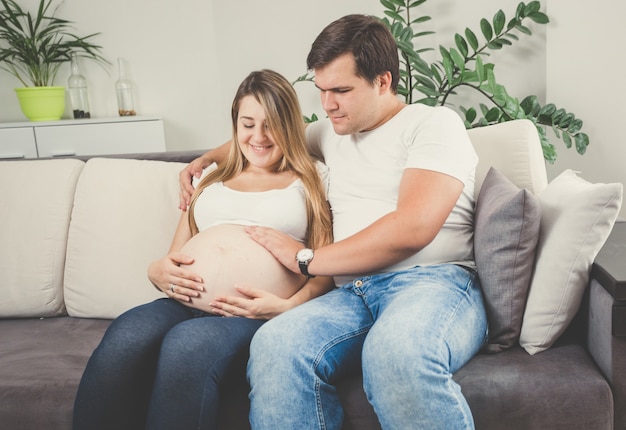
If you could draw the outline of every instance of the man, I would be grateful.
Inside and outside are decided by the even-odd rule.
[[[270,228],[249,228],[250,235],[274,254],[290,270],[310,275],[334,275],[337,288],[323,296],[295,308],[266,323],[253,338],[248,373],[251,389],[251,422],[253,429],[340,429],[344,415],[333,384],[344,375],[363,370],[364,388],[384,429],[473,429],[472,414],[452,375],[478,351],[487,337],[487,323],[472,253],[474,171],[478,160],[460,118],[448,108],[403,104],[397,96],[399,65],[395,41],[385,26],[374,17],[350,14],[330,24],[317,37],[306,61],[313,73],[328,118],[309,125],[306,138],[312,154],[326,163],[330,171],[329,201],[332,207],[335,243],[315,250],[302,249],[302,244]],[[190,177],[203,165],[223,158],[223,146],[195,161],[181,173],[182,188],[187,189]],[[233,298],[217,305],[235,316],[247,301]]]

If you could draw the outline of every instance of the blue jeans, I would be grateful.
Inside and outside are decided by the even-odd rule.
[[[362,277],[300,306],[269,321],[256,333],[251,344],[248,376],[251,387],[251,423],[254,430],[340,429],[344,415],[334,385],[341,378],[362,371],[365,391],[384,430],[431,429],[473,429],[472,414],[452,374],[476,354],[487,338],[487,322],[478,279],[474,272],[452,264],[425,267],[418,267],[399,272]]]
[[[113,321],[89,360],[80,383],[74,407],[74,429],[117,429],[210,429],[215,427],[219,405],[218,385],[226,378],[237,376],[245,381],[245,368],[252,336],[263,322],[244,318],[220,318],[192,309],[170,299],[160,299],[153,302],[131,309]]]

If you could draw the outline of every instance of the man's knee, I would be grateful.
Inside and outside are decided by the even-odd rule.
[[[257,355],[274,355],[278,357],[288,354],[293,344],[292,336],[296,330],[292,328],[290,329],[284,324],[280,323],[277,319],[272,319],[259,328],[252,338],[250,349],[251,358]]]

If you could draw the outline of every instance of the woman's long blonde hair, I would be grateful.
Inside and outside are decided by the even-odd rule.
[[[241,100],[247,96],[253,96],[261,105],[265,111],[267,125],[274,139],[275,144],[282,150],[283,157],[278,171],[291,170],[304,183],[307,213],[307,246],[317,248],[332,243],[332,220],[324,188],[317,169],[306,148],[303,119],[297,96],[291,84],[282,75],[267,69],[250,73],[239,86],[232,104],[231,114],[233,134],[233,141],[227,159],[201,181],[194,192],[189,209],[189,223],[192,235],[198,234],[198,230],[193,215],[196,199],[205,188],[215,182],[226,181],[240,174],[248,163],[239,146],[237,131],[237,124]]]

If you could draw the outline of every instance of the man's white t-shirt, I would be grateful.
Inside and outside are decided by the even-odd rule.
[[[396,209],[399,187],[403,171],[409,167],[440,172],[460,180],[464,185],[464,189],[453,210],[435,239],[427,246],[409,258],[386,268],[384,272],[398,271],[420,265],[430,265],[442,263],[453,263],[473,267],[473,245],[474,177],[478,159],[460,117],[449,108],[412,104],[405,107],[391,119],[375,130],[342,136],[335,133],[329,119],[313,122],[306,128],[307,138],[311,153],[325,163],[329,169],[329,189],[328,196],[333,215],[334,241],[340,241],[364,229],[378,219]],[[355,277],[335,277],[338,286]]]

